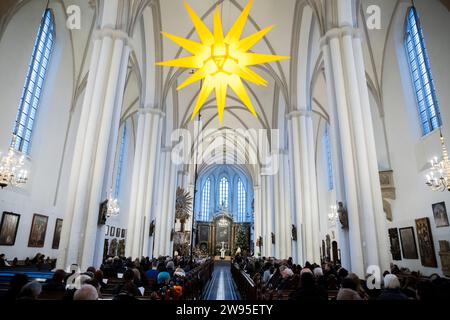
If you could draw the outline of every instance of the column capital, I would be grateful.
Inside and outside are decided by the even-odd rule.
[[[311,110],[303,109],[297,109],[299,110],[295,110],[287,114],[286,116],[288,119],[297,118],[302,116],[307,117],[312,117],[312,113],[313,114]]]
[[[138,111],[140,115],[141,114],[145,114],[149,113],[155,115],[159,115],[161,117],[165,117],[165,113],[159,109],[152,107],[149,106],[145,107],[140,107]]]
[[[94,39],[100,39],[105,37],[109,37],[115,39],[119,39],[127,42],[127,43],[131,42],[131,40],[127,33],[121,30],[115,29],[113,27],[107,26],[100,29],[98,29],[94,30]]]
[[[349,35],[353,37],[354,38],[361,38],[361,31],[357,28],[354,27],[350,25],[345,25],[340,27],[331,29],[327,31],[325,35],[321,38],[320,42],[320,46],[322,47],[328,44],[332,39],[337,38],[338,38]]]

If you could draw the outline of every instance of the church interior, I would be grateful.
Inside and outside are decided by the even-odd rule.
[[[447,299],[450,295],[450,228],[446,205],[450,205],[450,125],[450,63],[450,0],[167,0],[1,0],[0,13],[0,299],[75,300],[309,300],[402,300]]]

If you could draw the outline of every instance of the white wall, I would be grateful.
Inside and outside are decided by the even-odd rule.
[[[387,40],[382,82],[383,99],[387,137],[390,152],[391,168],[394,172],[394,180],[398,199],[392,201],[393,221],[387,224],[387,228],[398,228],[415,226],[415,219],[428,217],[430,221],[438,264],[438,268],[426,268],[421,265],[420,259],[396,261],[399,266],[407,267],[413,270],[419,270],[425,274],[441,273],[441,262],[438,253],[439,249],[438,240],[445,240],[450,241],[450,227],[436,228],[432,212],[432,204],[443,201],[450,207],[450,192],[432,192],[425,184],[426,162],[435,155],[440,155],[437,131],[426,137],[421,137],[421,129],[419,123],[416,103],[403,44],[405,15],[409,4],[401,3],[393,21],[392,29]],[[450,112],[448,106],[450,102],[450,92],[447,87],[450,82],[450,67],[448,60],[450,49],[450,36],[448,32],[450,25],[450,13],[440,4],[436,1],[417,1],[417,6],[420,14],[438,96],[443,124],[443,131],[446,138],[450,138],[449,134]],[[375,125],[377,138],[382,134],[380,126]],[[385,164],[385,155],[378,154],[381,163]],[[380,236],[388,236],[387,229],[385,234]]]
[[[7,188],[0,191],[0,212],[9,211],[17,213],[21,215],[15,246],[0,246],[0,252],[4,252],[8,258],[18,257],[22,259],[40,252],[55,258],[58,251],[51,249],[56,218],[64,218],[63,208],[54,204],[58,177],[69,117],[69,111],[72,95],[73,80],[72,53],[69,36],[65,28],[65,18],[60,6],[56,5],[54,9],[56,24],[56,34],[55,45],[47,75],[39,109],[35,123],[30,154],[27,164],[30,171],[30,179],[24,189]],[[24,83],[38,28],[45,5],[46,4],[38,1],[31,1],[21,9],[11,20],[0,43],[0,92],[2,99],[0,118],[0,149],[4,152],[8,149],[14,123]],[[28,241],[33,213],[49,216],[44,248],[28,248]]]

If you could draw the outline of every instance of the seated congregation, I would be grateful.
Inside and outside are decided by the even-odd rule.
[[[232,268],[234,268],[233,277],[241,291],[242,296],[259,300],[393,300],[450,300],[450,280],[436,275],[429,277],[424,277],[418,272],[411,272],[407,269],[401,269],[395,265],[391,265],[391,270],[383,273],[377,286],[374,275],[367,275],[365,279],[361,279],[355,274],[336,264],[328,262],[321,265],[306,262],[304,267],[294,264],[291,258],[284,260],[279,260],[272,258],[248,258],[236,257]]]
[[[194,260],[181,257],[161,257],[157,259],[142,258],[134,260],[116,257],[106,258],[100,268],[90,267],[83,272],[77,272],[68,273],[60,269],[53,271],[52,276],[47,279],[38,278],[32,273],[19,271],[21,267],[3,266],[0,271],[8,270],[16,273],[10,278],[7,288],[0,298],[4,300],[126,300],[200,300],[203,290],[213,271],[213,262],[209,259],[200,259]]]

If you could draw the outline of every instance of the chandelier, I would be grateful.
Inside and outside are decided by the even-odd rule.
[[[107,218],[119,216],[120,208],[118,204],[118,199],[114,198],[113,199],[112,192],[111,190],[108,196],[106,207],[107,207],[106,216]]]
[[[442,160],[438,162],[438,157],[434,157],[430,162],[431,168],[429,173],[426,177],[426,184],[434,191],[438,191],[442,192],[446,190],[450,191],[450,162],[448,153],[443,136],[441,131],[440,138],[442,150]]]
[[[331,205],[330,208],[330,212],[328,214],[328,219],[331,224],[335,224],[338,218],[338,214],[337,209],[339,208],[335,205]]]
[[[22,168],[24,165],[24,155],[18,156],[15,151],[13,147],[10,147],[7,155],[2,157],[0,152],[0,186],[2,189],[8,186],[8,185],[15,186],[26,183],[28,179],[28,172]]]

